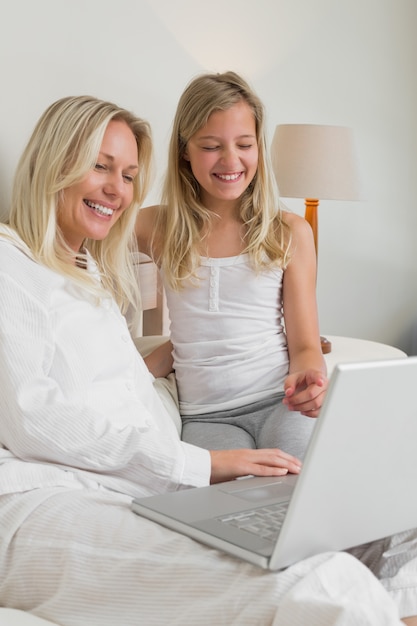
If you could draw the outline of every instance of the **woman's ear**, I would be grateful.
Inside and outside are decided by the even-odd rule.
[[[189,162],[190,160],[187,150],[185,149],[182,156],[183,156],[183,159]]]

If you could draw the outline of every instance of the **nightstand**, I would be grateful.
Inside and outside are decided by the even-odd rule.
[[[340,336],[331,336],[325,335],[332,345],[332,349],[330,353],[324,355],[328,371],[328,377],[330,377],[335,365],[339,363],[366,361],[390,359],[407,357],[407,354],[401,350],[392,346],[372,341]]]

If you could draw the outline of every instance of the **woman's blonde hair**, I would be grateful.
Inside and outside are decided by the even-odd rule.
[[[206,123],[213,112],[226,110],[243,100],[252,108],[255,121],[258,150],[258,165],[256,175],[241,198],[240,217],[246,228],[246,250],[256,271],[272,265],[283,267],[287,264],[289,256],[290,236],[289,229],[282,219],[275,182],[273,178],[265,136],[264,106],[246,81],[232,71],[220,74],[204,74],[191,81],[180,98],[174,120],[169,149],[168,167],[163,190],[163,205],[159,211],[155,237],[159,240],[154,247],[161,251],[158,260],[171,287],[178,290],[184,280],[194,276],[199,265],[202,230],[210,225],[211,213],[202,204],[199,184],[193,174],[189,163],[184,157],[188,141]]]
[[[131,302],[137,307],[139,297],[132,256],[135,244],[134,227],[138,210],[147,193],[150,182],[152,163],[152,142],[149,124],[132,113],[113,104],[90,96],[65,97],[52,104],[40,118],[19,161],[13,185],[9,223],[28,246],[37,261],[73,279],[100,299],[109,290],[124,313]],[[101,275],[101,283],[74,263],[76,254],[66,243],[58,225],[58,211],[66,209],[61,207],[64,190],[84,178],[95,165],[107,126],[111,120],[124,121],[132,131],[137,143],[139,170],[133,184],[134,192],[133,201],[117,221],[106,238],[101,241],[85,240],[84,247],[94,257]]]

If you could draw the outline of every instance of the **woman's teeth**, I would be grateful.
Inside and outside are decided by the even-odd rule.
[[[98,204],[85,200],[85,202],[88,206],[101,215],[105,216],[109,216],[113,215],[113,210],[107,207],[101,206],[103,205]]]

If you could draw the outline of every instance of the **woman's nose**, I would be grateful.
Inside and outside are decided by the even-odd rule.
[[[104,189],[107,194],[112,195],[120,195],[123,193],[124,185],[124,180],[122,175],[117,173],[111,173],[107,178],[105,183],[105,187]]]

